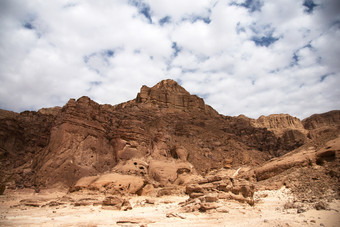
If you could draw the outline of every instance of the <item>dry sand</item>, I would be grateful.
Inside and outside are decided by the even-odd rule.
[[[186,200],[188,196],[168,196],[155,198],[136,196],[128,198],[133,208],[132,210],[124,211],[111,210],[99,205],[88,205],[76,206],[71,202],[61,202],[67,198],[74,201],[90,201],[91,199],[101,201],[105,196],[94,193],[76,193],[56,192],[46,190],[39,193],[25,190],[11,191],[6,191],[5,195],[0,195],[0,226],[333,226],[335,227],[340,226],[340,200],[334,200],[329,203],[329,209],[325,210],[316,210],[306,205],[307,211],[298,213],[296,208],[289,208],[289,203],[295,199],[288,189],[283,188],[275,191],[262,191],[256,192],[255,196],[256,204],[253,206],[232,201],[219,202],[220,208],[218,213],[216,210],[205,213],[198,212],[194,213],[185,213],[181,212],[179,203]],[[154,200],[155,204],[146,203],[146,199]],[[64,204],[54,204],[50,201],[58,201]],[[33,201],[32,205],[25,201]]]

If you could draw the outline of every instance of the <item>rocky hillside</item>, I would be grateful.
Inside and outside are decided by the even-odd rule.
[[[232,117],[220,115],[211,107],[205,104],[203,99],[191,94],[173,80],[164,80],[152,87],[143,86],[135,99],[115,106],[98,104],[87,97],[82,97],[77,100],[71,98],[65,106],[18,113],[0,110],[0,150],[1,182],[12,188],[23,187],[42,188],[54,185],[73,187],[79,179],[110,172],[147,177],[154,187],[158,184],[163,186],[180,180],[179,174],[186,172],[198,175],[204,175],[213,169],[236,167],[245,165],[256,167],[275,157],[280,156],[307,144],[324,145],[328,140],[333,139],[339,134],[340,111],[333,111],[325,114],[315,115],[302,121],[286,114],[271,115],[267,117],[262,116],[258,119],[251,119],[244,116]]]

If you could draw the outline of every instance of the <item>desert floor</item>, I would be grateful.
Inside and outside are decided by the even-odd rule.
[[[5,195],[0,195],[0,226],[333,226],[335,227],[340,226],[340,200],[329,201],[327,210],[317,210],[312,207],[305,206],[305,212],[291,207],[288,204],[295,199],[288,189],[283,188],[275,191],[258,191],[255,195],[255,205],[253,206],[232,201],[219,202],[220,209],[216,210],[212,210],[204,213],[200,212],[188,213],[181,212],[179,203],[184,201],[189,197],[183,196],[147,197],[139,196],[128,197],[133,209],[125,211],[112,210],[99,204],[94,206],[93,204],[87,205],[86,201],[101,200],[103,195],[92,193],[69,193],[61,191],[57,191],[46,190],[38,193],[28,190],[5,191]]]

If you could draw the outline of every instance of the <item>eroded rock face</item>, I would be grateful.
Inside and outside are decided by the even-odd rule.
[[[303,120],[302,122],[304,126],[307,130],[309,130],[308,134],[308,138],[312,139],[316,146],[323,146],[326,142],[337,137],[340,133],[340,112],[339,110],[335,110],[326,113],[320,114],[315,114]]]
[[[55,115],[41,113],[32,111],[27,111],[20,113],[20,114],[8,111],[0,111],[0,166],[1,164],[0,173],[0,182],[6,182],[8,187],[12,188],[33,187],[35,186],[34,178],[36,173],[33,164],[37,157],[45,148],[48,145],[50,137],[50,131],[53,126],[53,123],[55,119]]]
[[[215,114],[218,113],[209,106],[205,105],[203,99],[191,94],[188,92],[176,82],[172,80],[164,80],[150,88],[144,85],[141,89],[140,92],[137,96],[136,101],[137,103],[141,103],[153,105],[157,105],[159,107],[171,108],[183,110],[197,110],[204,111],[207,113]]]
[[[277,175],[287,170],[292,168],[309,166],[315,164],[322,165],[326,161],[333,162],[337,165],[339,161],[340,151],[340,137],[336,138],[338,139],[331,140],[323,147],[316,150],[313,146],[306,149],[300,149],[302,151],[291,154],[287,154],[287,155],[270,161],[260,167],[255,168],[255,174],[258,181],[261,181]]]
[[[252,121],[252,125],[256,126],[254,127],[266,128],[271,131],[275,133],[279,137],[283,135],[286,131],[290,130],[294,130],[299,131],[302,133],[306,134],[307,132],[304,127],[302,123],[298,118],[291,116],[287,114],[271,114],[273,115],[266,116],[262,116],[257,119]]]
[[[299,130],[289,130],[285,131],[280,139],[281,139],[281,146],[284,150],[288,151],[293,150],[305,144],[307,138],[306,135]]]
[[[36,180],[38,185],[52,185],[59,182],[62,182],[69,186],[74,184],[80,177],[94,175],[109,170],[116,164],[116,157],[112,143],[107,137],[105,127],[102,122],[100,111],[100,105],[86,97],[82,97],[76,101],[72,99],[62,108],[56,118],[52,129],[49,143],[46,147],[41,155],[39,155],[34,164],[37,172]],[[53,178],[50,173],[54,174]]]
[[[340,112],[339,110],[335,110],[326,113],[320,114],[315,114],[303,120],[303,122],[302,122],[305,128],[309,130],[315,129],[323,127],[334,126],[339,126],[340,122]]]

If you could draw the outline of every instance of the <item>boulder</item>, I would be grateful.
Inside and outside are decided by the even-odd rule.
[[[115,172],[130,175],[130,174],[135,175],[144,176],[148,174],[148,163],[143,160],[144,159],[139,159],[133,158],[133,159],[126,161],[122,161],[117,164],[113,169],[112,171]]]
[[[149,195],[147,196],[152,196],[156,195],[155,187],[151,184],[146,184],[141,190],[136,193],[139,195],[144,196]]]
[[[202,201],[209,203],[216,202],[218,201],[218,194],[216,193],[212,194],[214,193],[210,193],[204,196]]]
[[[75,187],[87,188],[92,190],[107,191],[114,194],[135,194],[144,187],[144,179],[138,176],[118,174],[119,173],[111,173],[109,174],[104,174],[98,177],[91,177],[81,178],[75,185]]]
[[[165,160],[163,161],[159,160],[151,160],[149,164],[149,176],[153,179],[158,182],[162,185],[171,184],[175,182],[178,177],[182,172],[191,173],[193,169],[192,165],[190,163],[186,162],[170,160]]]
[[[204,212],[208,211],[209,210],[216,209],[220,207],[217,203],[206,203],[202,202],[200,205],[199,211]]]
[[[118,210],[122,210],[126,211],[127,210],[131,210],[132,208],[132,207],[129,201],[125,199],[115,196],[109,196],[105,198],[102,203],[103,206],[108,206],[112,209]]]

